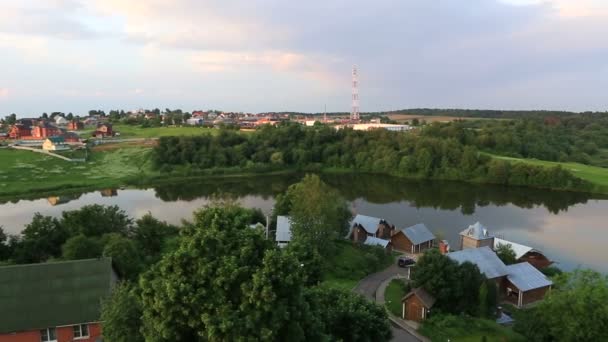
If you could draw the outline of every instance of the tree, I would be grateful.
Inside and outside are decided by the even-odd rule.
[[[93,237],[88,237],[82,234],[79,234],[68,239],[62,247],[62,258],[68,260],[76,260],[81,259],[96,258],[101,256],[103,249],[103,245],[99,238]]]
[[[330,188],[316,175],[306,175],[301,182],[293,185],[287,190],[292,194],[286,195],[291,198],[290,220],[291,219],[292,240],[296,241],[300,240],[312,248],[316,249],[320,254],[325,256],[332,251],[334,240],[345,236],[351,215],[346,202],[335,189]]]
[[[72,236],[82,233],[86,236],[101,236],[107,233],[115,233],[126,234],[130,228],[132,221],[124,211],[117,206],[104,206],[95,204],[85,206],[78,210],[70,211],[66,211],[62,213],[62,223]]]
[[[121,283],[113,289],[111,296],[103,302],[102,307],[101,317],[104,341],[113,342],[144,342],[144,338],[140,331],[142,314],[141,301],[138,295],[136,286],[129,283]]]
[[[51,258],[59,257],[61,254],[61,247],[68,238],[69,234],[66,228],[55,218],[48,216],[44,216],[37,212],[31,221],[22,232],[22,235],[16,247],[15,256],[15,261],[19,263],[36,263],[45,261]]]
[[[304,299],[301,274],[297,261],[287,254],[280,251],[258,231],[247,228],[249,213],[244,209],[232,206],[222,208],[210,207],[195,213],[194,222],[183,227],[179,248],[167,255],[140,279],[144,325],[143,329],[146,341],[157,341],[238,340],[249,339],[302,341],[317,330],[312,327],[308,306]]]
[[[172,237],[178,235],[178,229],[174,226],[161,221],[155,218],[149,213],[148,213],[136,221],[134,228],[130,234],[137,243],[138,245],[138,249],[147,257],[153,260],[160,258],[160,254],[166,241]]]
[[[5,117],[5,121],[7,125],[13,125],[17,122],[16,115],[15,113],[9,114],[11,115]]]
[[[104,245],[102,255],[105,257],[111,257],[118,271],[124,279],[135,279],[139,273],[143,265],[138,247],[136,242],[121,235],[116,233],[112,233],[104,236],[102,240]]]
[[[329,340],[336,341],[388,341],[393,337],[388,319],[386,309],[368,301],[361,296],[348,291],[322,287],[308,289],[307,294],[308,300],[311,304],[313,315],[323,326],[322,330]]]
[[[516,254],[510,244],[505,244],[499,243],[496,249],[496,253],[499,258],[504,263],[507,265],[515,264],[517,261]]]
[[[12,253],[12,249],[10,245],[8,243],[8,236],[4,231],[3,227],[1,225],[0,227],[0,261],[6,260],[11,257]]]

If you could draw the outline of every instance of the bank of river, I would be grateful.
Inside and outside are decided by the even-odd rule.
[[[513,241],[532,246],[543,251],[562,268],[568,270],[581,266],[608,272],[608,266],[605,262],[608,255],[604,249],[608,241],[608,227],[605,223],[605,214],[608,210],[608,200],[594,195],[508,187],[486,186],[446,182],[418,182],[383,176],[323,175],[324,180],[339,190],[350,202],[354,212],[384,218],[399,227],[403,227],[423,222],[432,230],[450,241],[453,246],[458,246],[458,232],[479,220],[494,233]],[[282,192],[291,184],[298,181],[301,175],[292,174],[246,178],[232,178],[164,184],[153,188],[116,190],[108,189],[80,194],[72,194],[34,199],[16,199],[0,204],[0,223],[9,233],[19,233],[36,212],[57,217],[62,211],[77,209],[88,204],[118,205],[131,216],[139,217],[150,211],[155,216],[172,223],[180,223],[182,219],[189,219],[193,211],[207,204],[211,195],[218,193],[232,194],[245,206],[258,207],[267,212],[271,210],[276,195]]]

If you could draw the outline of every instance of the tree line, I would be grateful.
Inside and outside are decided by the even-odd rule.
[[[206,172],[244,171],[257,172],[286,169],[311,171],[327,169],[337,169],[429,179],[459,180],[506,185],[513,185],[572,190],[590,190],[591,185],[559,167],[541,167],[522,163],[512,164],[506,161],[493,159],[485,155],[473,144],[468,141],[468,128],[457,126],[430,125],[419,133],[407,134],[383,130],[357,131],[350,129],[336,129],[322,125],[307,127],[292,123],[285,123],[277,127],[265,126],[248,135],[222,130],[215,136],[209,135],[160,138],[158,145],[154,150],[153,159],[155,166],[164,173],[191,174]]]

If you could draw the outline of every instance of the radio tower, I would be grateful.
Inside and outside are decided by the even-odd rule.
[[[358,83],[358,74],[357,67],[353,65],[352,74],[352,104],[351,115],[350,117],[351,121],[359,121],[360,117],[359,112],[359,106]]]

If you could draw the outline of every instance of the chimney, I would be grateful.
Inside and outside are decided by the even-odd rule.
[[[439,243],[439,250],[441,254],[448,254],[450,250],[449,244],[447,240],[441,240]]]

